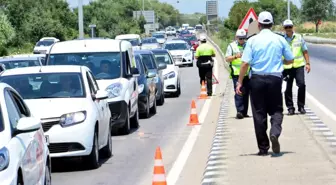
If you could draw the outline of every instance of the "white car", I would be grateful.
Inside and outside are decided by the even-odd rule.
[[[157,62],[160,63],[165,63],[167,67],[167,68],[163,70],[162,75],[163,73],[164,85],[164,92],[167,94],[171,94],[175,96],[176,97],[180,96],[181,92],[181,86],[180,82],[181,80],[179,68],[174,62],[173,58],[168,50],[164,49],[155,49],[157,50],[152,50]]]
[[[196,33],[196,29],[193,27],[188,27],[187,29],[190,33],[195,35]]]
[[[128,41],[132,44],[133,48],[133,50],[140,50],[142,45],[141,36],[137,34],[125,34],[123,35],[119,35],[114,38],[117,40],[124,40]]]
[[[169,40],[171,41],[167,41],[163,46],[163,49],[168,49],[171,54],[172,55],[176,65],[187,65],[192,67],[193,65],[193,51],[191,47],[190,47],[188,43],[182,40]]]
[[[173,27],[167,27],[165,31],[167,31],[164,33],[168,36],[175,36],[176,38],[177,33],[176,29]]]
[[[134,55],[131,43],[123,40],[103,39],[88,39],[84,40],[75,40],[56,43],[51,49],[47,61],[47,65],[84,65],[89,67],[97,81],[99,88],[108,91],[108,102],[112,117],[113,131],[119,131],[123,134],[129,134],[132,127],[136,129],[139,125],[138,98],[138,87],[137,78],[139,75],[139,71],[136,67]]]
[[[148,37],[150,38],[146,38],[142,39],[142,48],[140,49],[144,50],[148,50],[161,48],[161,45],[155,37]]]
[[[111,116],[106,99],[108,98],[108,93],[104,90],[99,89],[97,83],[90,70],[84,66],[44,66],[38,67],[18,68],[4,71],[1,75],[1,81],[9,84],[19,92],[34,115],[41,119],[43,129],[49,142],[50,158],[73,157],[84,157],[86,164],[93,169],[99,168],[99,150],[101,150],[106,157],[110,157],[112,153],[111,124]]]
[[[164,44],[166,41],[167,40],[165,34],[162,34],[156,33],[151,36],[154,37],[155,37],[160,44]]]
[[[36,54],[44,54],[48,53],[51,46],[55,43],[60,41],[59,39],[52,37],[43,37],[45,38],[41,38],[36,44],[33,50],[33,53]]]
[[[13,185],[22,184],[33,185],[40,184],[51,185],[51,165],[48,147],[48,145],[41,126],[41,120],[33,117],[28,107],[17,91],[10,86],[4,83],[0,83],[0,104],[1,108],[0,129],[0,185]]]
[[[33,54],[31,55],[17,55],[2,57],[0,57],[0,71],[17,68],[27,67],[36,66],[42,66],[45,60],[45,54]]]

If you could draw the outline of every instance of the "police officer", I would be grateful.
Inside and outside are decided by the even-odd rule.
[[[205,35],[201,35],[200,37],[200,41],[201,43],[199,47],[197,47],[195,57],[197,60],[197,66],[199,70],[200,83],[202,84],[203,83],[201,82],[206,80],[207,86],[207,94],[208,96],[212,96],[212,72],[213,64],[214,62],[212,57],[215,57],[215,52],[213,47],[206,43],[206,37]]]
[[[267,113],[271,118],[270,139],[272,143],[272,149],[275,154],[280,153],[280,145],[278,139],[282,130],[283,113],[282,82],[283,62],[292,63],[294,58],[290,47],[284,37],[274,33],[270,30],[273,24],[273,18],[270,12],[264,11],[259,14],[258,21],[258,26],[260,30],[260,33],[248,39],[244,51],[242,58],[242,64],[236,90],[238,94],[242,94],[241,90],[244,78],[249,66],[251,67],[250,90],[252,111],[256,136],[259,150],[258,155],[262,156],[267,155],[270,145],[267,133]],[[282,56],[284,56],[284,60],[282,60]]]
[[[293,64],[284,65],[284,70],[283,74],[286,78],[287,84],[285,94],[285,102],[288,109],[288,115],[295,115],[295,110],[293,102],[292,91],[293,82],[294,78],[298,87],[297,102],[298,110],[301,114],[305,114],[306,112],[304,108],[305,104],[305,96],[306,90],[305,79],[305,75],[304,70],[306,69],[307,73],[311,72],[310,71],[310,63],[309,58],[308,49],[304,40],[302,36],[298,34],[293,31],[293,22],[290,20],[285,20],[283,24],[286,33],[284,36],[291,48],[294,56],[294,60]]]
[[[233,81],[234,86],[236,89],[236,83],[237,85],[240,70],[241,62],[242,64],[241,58],[246,42],[246,31],[243,29],[239,29],[236,33],[236,40],[229,44],[227,48],[226,55],[226,62],[229,62],[231,71],[230,73],[230,77]],[[236,117],[238,119],[242,119],[245,117],[249,117],[247,113],[248,112],[249,88],[249,80],[248,75],[249,69],[243,80],[242,87],[243,94],[242,95],[235,93],[234,100],[235,98],[235,103],[237,112]]]

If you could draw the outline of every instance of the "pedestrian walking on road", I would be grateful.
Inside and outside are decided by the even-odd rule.
[[[210,45],[206,43],[206,36],[201,34],[200,39],[201,44],[197,47],[195,57],[197,60],[197,66],[199,70],[200,83],[201,85],[203,81],[207,83],[207,94],[208,96],[212,96],[212,77],[213,71],[212,71],[214,63],[214,61],[212,57],[215,57],[215,53],[214,48]]]
[[[245,30],[243,29],[239,29],[236,33],[236,40],[229,44],[226,51],[226,62],[229,62],[231,71],[230,72],[230,77],[233,81],[234,87],[236,90],[236,85],[238,81],[240,69],[242,63],[241,59],[246,42],[246,38],[247,34]],[[242,95],[240,94],[235,93],[234,99],[237,112],[236,117],[238,119],[242,119],[245,117],[249,117],[247,113],[248,113],[249,97],[249,78],[248,76],[249,70],[248,70],[243,79],[241,91],[242,91]]]
[[[294,56],[294,60],[293,64],[284,65],[284,70],[283,75],[287,82],[285,93],[285,102],[288,109],[288,115],[295,115],[295,110],[293,100],[293,95],[292,88],[294,80],[295,79],[297,87],[298,87],[297,100],[298,111],[302,114],[305,114],[306,112],[304,108],[305,104],[306,87],[305,82],[305,74],[304,70],[306,69],[307,73],[309,73],[311,68],[310,69],[310,64],[308,50],[307,46],[302,36],[303,35],[298,34],[293,31],[293,22],[290,20],[285,20],[283,24],[286,33],[284,36],[290,46]]]
[[[270,12],[264,11],[259,14],[258,20],[260,33],[248,39],[244,51],[242,58],[242,63],[236,89],[238,94],[242,93],[241,89],[243,85],[243,80],[250,65],[251,69],[250,88],[251,102],[255,131],[259,150],[258,155],[262,156],[267,155],[270,145],[267,133],[267,114],[271,117],[270,139],[272,143],[272,149],[275,154],[280,153],[280,149],[279,138],[282,130],[283,114],[282,83],[283,79],[282,74],[283,70],[283,61],[289,64],[293,62],[294,57],[290,47],[284,37],[274,33],[270,30],[273,25],[273,18]],[[282,56],[284,56],[284,60],[282,60]]]

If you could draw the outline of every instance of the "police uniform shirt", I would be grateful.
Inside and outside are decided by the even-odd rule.
[[[303,37],[301,35],[301,47],[302,51],[308,51],[308,48],[305,41]],[[290,43],[291,45],[292,40],[293,41],[295,34],[295,33],[294,31],[292,37],[287,36],[287,34],[284,35],[285,38],[289,45]]]
[[[204,56],[211,56],[215,54],[214,48],[208,44],[207,43],[203,43],[198,47],[197,47],[195,56],[197,57]]]
[[[284,56],[285,60],[293,60],[294,58],[293,54],[290,47],[285,38],[272,32],[271,30],[267,29],[262,29],[260,33],[250,38],[247,42],[243,52],[242,61],[246,62],[250,65],[252,72],[252,76],[253,74],[264,75],[272,75],[276,76],[281,77],[284,69],[283,66],[282,56]]]
[[[233,56],[234,54],[233,53],[233,49],[231,45],[231,43],[230,43],[227,48],[225,57]],[[235,41],[238,46],[242,46],[243,48],[238,48],[240,49],[240,53],[243,53],[244,47],[245,47],[246,43],[245,43],[242,45],[241,45],[236,41]]]

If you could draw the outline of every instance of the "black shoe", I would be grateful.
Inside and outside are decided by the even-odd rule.
[[[268,152],[266,151],[260,151],[256,154],[259,156],[267,156],[268,154]]]
[[[301,107],[297,110],[302,114],[306,114],[306,110],[302,107]]]
[[[242,113],[238,112],[236,116],[236,119],[243,119],[244,117],[244,115]]]
[[[212,93],[207,93],[208,96],[212,96]]]
[[[247,114],[244,114],[245,119],[246,118],[247,118],[251,117]]]
[[[280,145],[277,137],[275,136],[271,136],[270,139],[272,143],[272,149],[275,154],[279,154],[280,152]]]
[[[295,109],[289,109],[288,111],[288,115],[295,115]]]

